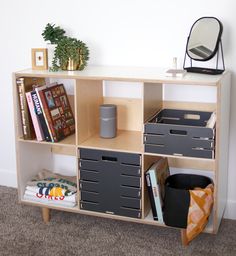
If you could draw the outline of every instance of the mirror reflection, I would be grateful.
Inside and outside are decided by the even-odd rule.
[[[193,25],[191,29],[187,46],[187,53],[190,58],[196,60],[203,61],[211,59],[215,54],[218,48],[219,40],[221,36],[222,32],[222,26],[218,19],[217,19],[213,17],[203,17],[196,21]]]

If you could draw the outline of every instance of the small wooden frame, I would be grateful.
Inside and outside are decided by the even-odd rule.
[[[47,48],[34,48],[31,50],[32,60],[32,69],[35,70],[47,70],[48,68],[48,63]]]

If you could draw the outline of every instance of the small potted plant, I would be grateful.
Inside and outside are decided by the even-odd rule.
[[[54,56],[52,64],[52,71],[56,71],[60,69],[65,70],[83,70],[87,64],[87,62],[89,58],[89,52],[88,48],[85,43],[75,38],[69,37],[65,37],[60,40],[59,41],[55,49]]]
[[[56,46],[61,39],[65,37],[65,30],[60,27],[61,26],[57,26],[54,24],[48,23],[45,27],[42,34],[41,34],[46,42],[47,42],[48,56],[48,66],[51,67],[52,67],[52,62]]]
[[[57,44],[61,39],[65,37],[64,35],[66,31],[59,26],[55,26],[55,24],[52,24],[48,23],[45,28],[42,34],[43,37],[45,41],[49,41],[52,44]]]

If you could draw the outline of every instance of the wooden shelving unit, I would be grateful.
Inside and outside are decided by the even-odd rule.
[[[227,185],[229,120],[230,100],[230,72],[215,76],[189,73],[183,78],[175,78],[165,77],[164,70],[153,68],[106,67],[105,67],[90,66],[83,71],[58,72],[38,71],[29,69],[13,73],[13,83],[15,114],[16,148],[17,158],[17,168],[19,199],[21,203],[42,207],[45,219],[49,218],[46,210],[50,208],[103,217],[154,225],[164,225],[152,220],[150,204],[144,178],[144,174],[151,163],[162,155],[153,154],[144,152],[143,139],[144,122],[151,117],[159,108],[168,108],[211,111],[215,110],[217,115],[216,136],[215,159],[206,159],[178,156],[167,156],[170,168],[187,169],[204,172],[213,178],[215,187],[214,196],[215,200],[210,222],[205,232],[217,233],[225,208],[227,196]],[[140,219],[82,210],[79,203],[76,207],[71,208],[48,205],[22,200],[27,181],[43,168],[53,170],[53,154],[66,155],[76,159],[76,165],[70,166],[79,180],[80,174],[78,162],[80,156],[79,148],[97,149],[140,154],[142,161],[141,189],[142,215]],[[34,140],[24,140],[22,135],[19,110],[19,106],[15,80],[20,77],[39,77],[50,78],[54,80],[61,79],[73,81],[73,93],[70,97],[76,121],[76,134],[69,137],[57,143],[41,142]],[[178,89],[178,85],[197,86],[200,90],[205,86],[215,87],[216,103],[167,101],[163,99],[163,89],[166,84],[172,84]],[[117,137],[110,139],[102,139],[99,135],[99,105],[105,103],[112,103],[118,105],[118,130]],[[103,81],[123,81],[130,82],[132,88],[132,82],[142,82],[142,98],[134,99],[128,95],[123,98],[107,97],[103,96]]]

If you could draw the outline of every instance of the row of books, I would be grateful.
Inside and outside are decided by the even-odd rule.
[[[25,140],[32,140],[36,138],[39,141],[57,142],[74,133],[75,131],[75,122],[74,117],[68,98],[64,85],[55,83],[53,84],[48,83],[44,78],[20,77],[16,81],[19,98],[19,105],[23,136]]]
[[[153,215],[153,219],[159,221],[160,223],[164,223],[163,218],[163,204],[165,189],[165,181],[166,179],[170,174],[167,158],[160,158],[158,161],[152,164],[146,173],[146,183],[147,185],[150,202]]]

